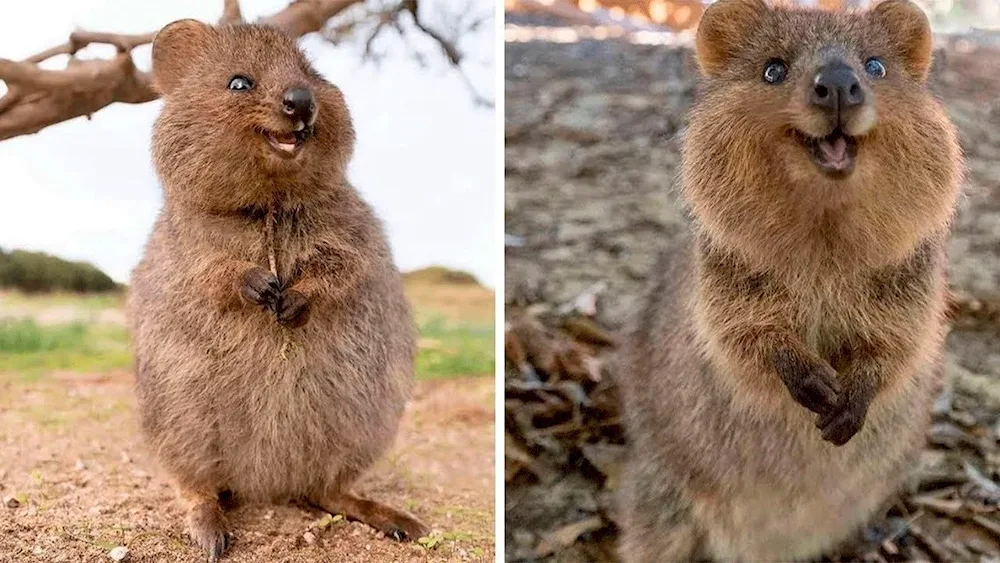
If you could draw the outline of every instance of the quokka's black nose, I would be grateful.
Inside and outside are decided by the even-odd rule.
[[[849,66],[842,62],[838,61],[823,66],[818,71],[814,79],[811,100],[814,105],[822,107],[836,115],[841,113],[855,106],[863,104],[865,100],[864,92],[857,75]]]
[[[316,106],[315,99],[311,91],[305,88],[296,87],[288,89],[284,92],[282,101],[283,107],[283,112],[291,118],[302,122],[307,126],[312,126],[316,117]]]

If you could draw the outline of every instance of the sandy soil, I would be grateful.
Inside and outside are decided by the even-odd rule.
[[[171,489],[137,436],[130,373],[102,375],[54,374],[28,386],[10,374],[0,374],[0,495],[6,503],[0,507],[0,561],[47,562],[110,561],[109,552],[117,546],[126,546],[132,562],[201,561],[202,555],[188,544],[182,525],[182,514]],[[492,378],[470,378],[457,380],[418,382],[395,447],[358,487],[367,495],[410,511],[432,526],[437,544],[430,548],[412,543],[398,544],[362,524],[332,520],[319,511],[295,506],[264,506],[240,508],[231,515],[235,541],[225,561],[236,563],[267,562],[373,561],[492,561],[494,557],[494,388]]]

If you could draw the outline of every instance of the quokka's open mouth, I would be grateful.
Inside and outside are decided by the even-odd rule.
[[[273,149],[280,155],[287,157],[293,157],[297,155],[308,138],[312,135],[313,131],[312,127],[307,126],[297,131],[289,132],[277,132],[262,130],[261,133]]]
[[[795,131],[795,135],[799,141],[809,153],[814,163],[824,174],[836,178],[843,178],[848,176],[853,172],[856,162],[858,146],[857,140],[853,137],[845,134],[838,128],[826,136],[819,138],[809,136],[799,131]]]

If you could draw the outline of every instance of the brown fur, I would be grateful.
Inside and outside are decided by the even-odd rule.
[[[425,527],[408,515],[349,493],[351,484],[392,443],[412,382],[415,338],[410,312],[379,220],[344,178],[355,137],[342,93],[315,72],[290,38],[268,27],[245,25],[214,28],[187,19],[167,26],[153,45],[154,74],[166,100],[152,134],[155,166],[164,186],[165,202],[132,280],[128,308],[136,360],[141,422],[150,448],[175,481],[189,510],[188,523],[192,538],[216,559],[229,542],[220,494],[241,501],[277,502],[297,498],[366,522],[397,538],[423,536]],[[295,126],[281,111],[282,93],[293,86],[312,90],[318,111],[314,132],[294,159],[277,155],[260,131],[288,132]],[[243,94],[226,89],[232,75],[252,76],[255,88]]]
[[[701,98],[693,110],[683,150],[682,187],[692,215],[692,235],[668,249],[654,273],[652,290],[636,323],[620,379],[631,451],[621,497],[624,515],[622,555],[625,561],[713,559],[780,560],[816,557],[856,531],[897,487],[909,461],[922,443],[940,373],[939,358],[944,334],[945,248],[960,177],[960,154],[954,129],[925,84],[930,58],[930,30],[920,10],[904,0],[889,0],[864,13],[834,13],[768,6],[759,0],[723,0],[707,9],[697,34],[697,53],[704,76]],[[868,103],[842,123],[845,130],[859,130],[856,168],[848,177],[834,178],[821,173],[797,137],[826,135],[832,125],[805,100],[815,69],[833,57],[846,61],[860,76]],[[789,62],[787,79],[777,86],[761,80],[766,63],[777,56]],[[864,60],[879,55],[888,69],[882,80],[864,76]]]

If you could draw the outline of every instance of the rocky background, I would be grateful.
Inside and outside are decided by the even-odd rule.
[[[618,331],[641,290],[657,249],[682,228],[675,187],[686,112],[696,94],[696,72],[690,49],[592,40],[571,43],[507,42],[505,63],[506,283],[506,553],[509,561],[601,561],[610,560],[617,531],[612,500],[623,442],[614,391],[607,382]],[[833,560],[900,561],[998,560],[1000,556],[1000,297],[1000,53],[989,33],[971,37],[941,37],[933,72],[933,85],[959,129],[968,169],[951,249],[954,326],[947,343],[947,388],[935,408],[935,422],[908,489]],[[508,13],[507,24],[526,23]]]

